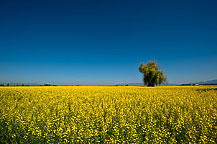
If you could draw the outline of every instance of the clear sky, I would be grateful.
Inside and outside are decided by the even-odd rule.
[[[138,68],[141,62],[146,62],[150,60],[156,60],[166,74],[170,83],[183,83],[207,80],[217,79],[217,1],[215,0],[152,0],[133,0],[129,1],[125,0],[40,0],[28,0],[24,1],[20,0],[0,0],[0,82],[43,83],[72,84],[114,84],[126,82],[142,82],[142,74],[139,73]]]

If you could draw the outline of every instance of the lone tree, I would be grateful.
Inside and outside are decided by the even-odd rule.
[[[141,64],[139,68],[139,71],[144,74],[144,79],[143,77],[144,85],[151,86],[159,85],[165,82],[166,82],[166,78],[163,74],[165,73],[159,70],[159,66],[157,65],[155,61],[150,61],[146,64],[142,63]]]

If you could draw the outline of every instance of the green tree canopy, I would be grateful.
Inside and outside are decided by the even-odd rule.
[[[166,77],[164,76],[164,72],[163,72],[159,70],[159,66],[157,65],[155,61],[150,61],[146,64],[142,63],[141,64],[139,68],[139,71],[144,74],[144,79],[143,77],[144,85],[151,86],[159,85],[165,82],[166,82]]]

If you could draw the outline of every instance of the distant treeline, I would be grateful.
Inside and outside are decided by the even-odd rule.
[[[9,83],[5,84],[0,84],[0,86],[59,86],[57,85],[47,84],[39,85],[35,85],[21,84],[12,84]],[[81,86],[79,85],[58,85],[61,86]]]
[[[0,84],[0,86],[29,86],[31,85],[19,84],[14,84],[16,85],[8,83],[6,84]]]
[[[81,86],[79,85],[53,85],[49,84],[45,84],[43,85],[39,85],[42,86]]]

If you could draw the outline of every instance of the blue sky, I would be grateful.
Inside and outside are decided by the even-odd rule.
[[[211,0],[202,1],[198,0],[180,0],[175,1],[161,0],[148,1],[140,0],[122,1],[114,0],[104,1],[100,0],[94,1],[85,0],[73,1],[52,0],[22,1],[23,0],[15,1],[2,0],[0,3],[0,82],[43,83],[70,84],[113,84],[127,82],[142,82],[142,74],[139,73],[138,68],[141,62],[145,62],[155,59],[167,76],[170,83],[183,83],[207,80],[217,79],[217,0]]]

